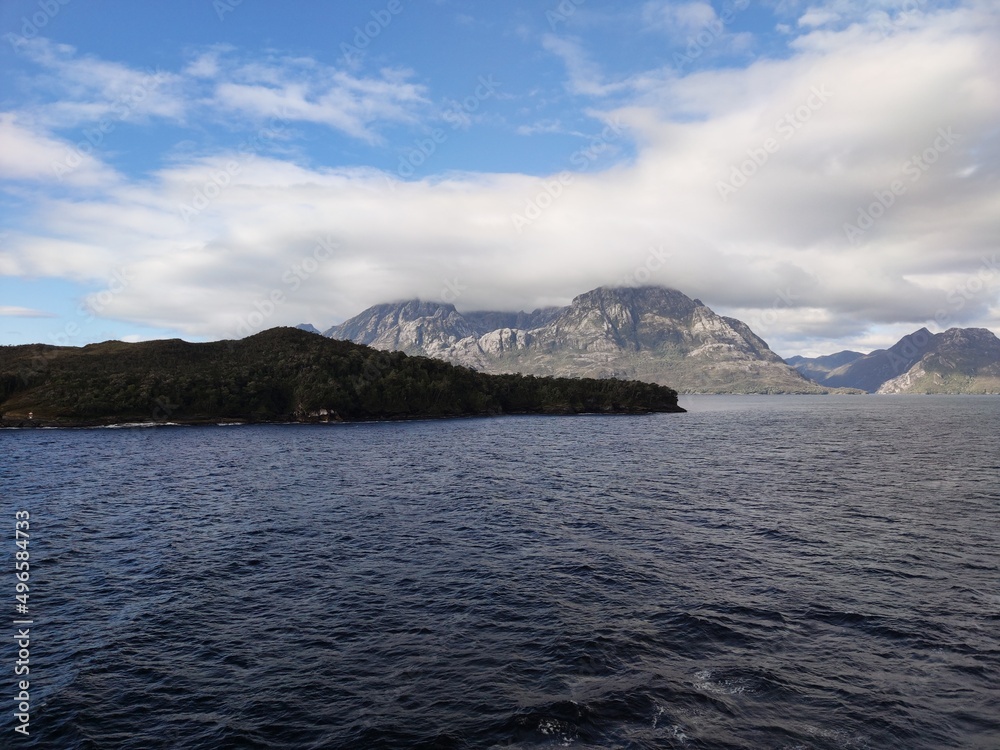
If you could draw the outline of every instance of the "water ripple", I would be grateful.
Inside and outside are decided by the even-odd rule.
[[[2,512],[26,508],[32,513],[32,733],[24,748],[621,748],[994,749],[1000,745],[1000,460],[1000,399],[968,398],[689,398],[689,414],[640,417],[517,418],[363,425],[0,432]]]

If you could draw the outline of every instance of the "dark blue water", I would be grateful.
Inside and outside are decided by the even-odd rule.
[[[13,625],[2,630],[2,748],[444,748],[537,747],[608,748],[999,748],[1000,720],[1000,397],[704,397],[687,399],[688,414],[639,417],[532,417],[338,426],[194,427],[0,432],[0,520],[6,564],[12,566],[14,511],[31,512],[31,735],[14,734]],[[4,606],[13,616],[15,580],[8,574]]]

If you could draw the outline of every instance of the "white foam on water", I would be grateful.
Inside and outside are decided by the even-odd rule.
[[[715,674],[712,670],[702,670],[695,674],[697,680],[694,684],[696,689],[713,694],[734,695],[751,694],[756,691],[752,680],[744,677],[739,677],[731,679],[716,679]]]
[[[548,736],[552,736],[559,741],[560,746],[568,747],[575,741],[575,733],[570,724],[556,719],[544,718],[538,721],[538,731],[544,735]]]

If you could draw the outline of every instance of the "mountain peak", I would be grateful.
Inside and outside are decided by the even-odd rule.
[[[950,328],[944,332],[933,336],[932,342],[920,359],[904,372],[888,380],[879,387],[878,393],[939,393],[1000,394],[1000,340],[990,330],[982,328]]]
[[[984,328],[960,328],[954,327],[948,329],[937,336],[940,343],[949,342],[962,342],[977,343],[989,346],[994,346],[1000,340],[991,330]]]
[[[413,354],[424,354],[432,356],[443,346],[449,346],[461,339],[473,335],[474,330],[452,304],[412,299],[393,303],[385,303],[371,307],[354,317],[325,331],[324,335],[330,338],[348,340],[386,350],[395,350]]]
[[[380,311],[393,310],[409,318],[424,317],[458,312],[453,304],[433,301],[425,301],[418,298],[414,298],[390,303],[383,303],[374,307]]]
[[[605,307],[612,305],[620,305],[631,309],[640,308],[646,311],[654,311],[662,315],[679,317],[689,315],[695,308],[704,306],[700,302],[692,299],[678,290],[662,286],[644,286],[640,287],[600,287],[574,297],[570,308]]]
[[[532,313],[472,312],[462,315],[451,305],[413,301],[375,306],[325,333],[330,337],[347,339],[378,348],[441,358],[486,372],[638,379],[667,385],[691,392],[823,392],[781,361],[743,322],[718,315],[705,305],[672,288],[660,286],[637,287],[600,287],[576,296],[567,307],[540,309]]]
[[[670,287],[654,285],[648,285],[635,287],[629,286],[602,286],[575,296],[573,302],[597,299],[614,299],[634,301],[649,301],[668,298],[677,298],[690,299],[687,295]]]

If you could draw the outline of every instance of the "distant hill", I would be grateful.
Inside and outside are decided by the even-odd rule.
[[[844,352],[817,358],[796,357],[785,360],[803,374],[826,386],[856,388],[875,393],[1000,393],[1000,340],[988,329],[974,328],[967,329],[953,328],[935,335],[924,327],[904,337],[890,348],[861,355],[855,352]]]
[[[903,338],[887,350],[876,350],[849,363],[831,370],[821,382],[834,387],[851,387],[875,393],[884,382],[907,371],[929,348],[934,337],[926,328],[922,328]]]
[[[238,341],[190,343],[175,339],[137,343],[107,342],[78,348],[35,345],[0,347],[0,421],[5,425],[74,425],[124,422],[305,421],[340,421],[528,413],[561,414],[585,412],[616,413],[680,412],[676,391],[660,385],[609,380],[535,378],[513,375],[491,376],[429,358],[386,353],[349,342],[337,341],[293,328],[275,328]]]
[[[1000,339],[989,330],[981,328],[952,328],[933,337],[930,347],[906,372],[883,383],[877,391],[881,394],[918,393],[1000,394]]]
[[[827,355],[813,358],[808,358],[801,356],[795,356],[785,359],[786,364],[790,365],[805,377],[818,383],[824,383],[829,374],[833,370],[850,364],[865,355],[859,352],[845,350],[831,355]]]
[[[717,315],[705,303],[663,286],[636,288],[599,288],[576,297],[568,307],[540,309],[530,313],[477,312],[461,313],[452,305],[415,300],[374,306],[323,333],[329,337],[362,343],[380,349],[438,358],[489,373],[525,373],[544,375],[635,379],[668,385],[682,392],[713,393],[825,393],[829,390],[808,380],[786,364],[742,321]]]

